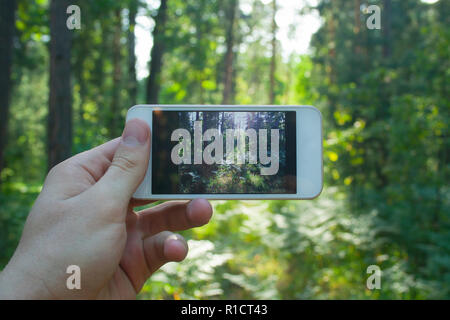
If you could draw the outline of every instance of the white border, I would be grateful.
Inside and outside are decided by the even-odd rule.
[[[152,131],[152,111],[156,110],[185,111],[234,111],[237,109],[240,111],[254,111],[267,109],[267,111],[296,111],[297,141],[297,194],[187,194],[151,195],[152,186],[151,175],[152,154],[150,154],[148,169],[143,181],[136,191],[133,197],[137,199],[165,200],[176,199],[184,199],[188,200],[198,198],[213,199],[312,199],[317,197],[321,194],[323,187],[323,156],[322,117],[320,111],[312,106],[281,106],[259,105],[136,105],[129,109],[127,114],[126,121],[134,118],[138,118],[147,122]],[[300,165],[300,159],[304,162]]]

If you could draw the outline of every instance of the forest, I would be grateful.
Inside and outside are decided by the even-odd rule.
[[[208,225],[182,233],[190,247],[187,259],[179,264],[169,263],[148,280],[139,296],[143,299],[450,299],[450,131],[450,0],[213,0],[0,0],[0,270],[5,266],[17,246],[24,222],[50,168],[73,154],[89,149],[122,134],[127,109],[136,104],[234,104],[313,105],[322,112],[324,124],[324,191],[318,199],[305,201],[213,201],[214,216]],[[293,35],[308,31],[306,23],[313,16],[320,22],[314,31],[306,51],[288,50],[288,42],[296,49],[302,45]],[[368,269],[373,264],[382,270],[381,288],[372,290],[367,287]],[[380,7],[380,29],[367,27],[371,4]],[[76,22],[66,10],[71,4],[80,7],[81,28],[76,28]],[[291,26],[284,25],[286,10],[296,17]],[[142,44],[147,49],[143,66],[138,49]]]
[[[241,194],[270,193],[277,194],[296,193],[295,187],[289,189],[288,180],[295,181],[295,172],[291,174],[292,168],[287,168],[286,114],[290,114],[293,120],[296,113],[276,112],[188,112],[164,111],[154,117],[153,140],[158,142],[153,144],[153,172],[156,177],[152,184],[155,193],[162,194],[166,193],[199,194],[241,193]],[[295,163],[295,136],[289,136],[293,141],[289,147],[291,162]],[[161,190],[167,180],[172,180],[167,191]],[[295,123],[291,120],[293,128],[290,133],[295,135]],[[171,135],[171,142],[165,140]],[[168,135],[158,133],[167,131]],[[168,164],[166,159],[170,159],[172,163]],[[166,118],[163,122],[162,117]]]

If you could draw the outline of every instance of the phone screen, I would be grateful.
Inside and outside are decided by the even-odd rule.
[[[173,111],[154,110],[153,114],[152,147],[152,194],[297,194],[296,149],[296,111],[290,111]]]

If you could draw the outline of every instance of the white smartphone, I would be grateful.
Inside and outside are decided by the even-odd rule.
[[[152,132],[152,142],[150,158],[147,172],[143,181],[134,194],[134,198],[159,200],[204,198],[209,199],[313,199],[321,193],[323,185],[322,132],[322,114],[313,106],[260,106],[216,105],[137,105],[128,110],[127,120],[138,118],[147,122]]]

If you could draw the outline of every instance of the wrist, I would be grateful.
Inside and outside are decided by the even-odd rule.
[[[38,278],[16,264],[12,261],[9,263],[0,274],[0,300],[23,300],[46,299],[52,299],[52,295],[46,286],[43,280]]]

